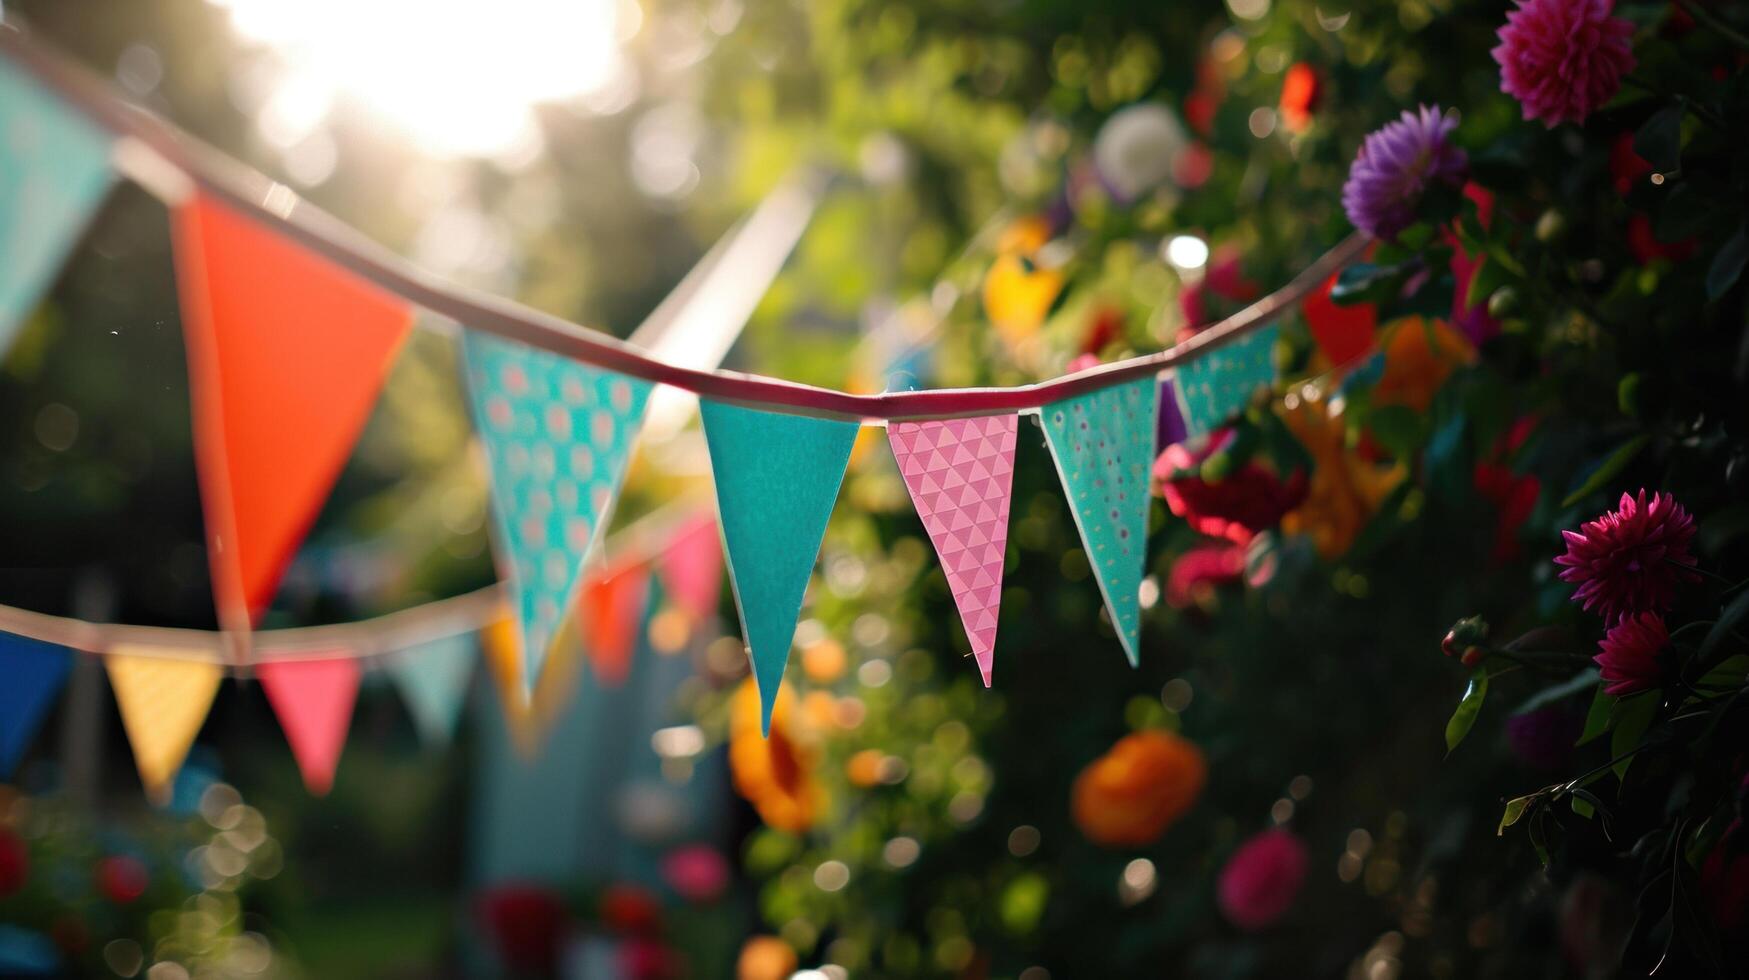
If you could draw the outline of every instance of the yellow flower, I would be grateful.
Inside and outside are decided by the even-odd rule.
[[[731,698],[729,761],[735,790],[751,803],[767,825],[780,830],[799,832],[813,826],[825,811],[826,793],[816,777],[819,751],[787,685],[781,689],[773,710],[770,738],[762,737],[760,727],[760,700],[755,682],[749,677]]]
[[[1049,227],[1042,217],[1030,216],[1017,220],[1004,230],[998,241],[996,260],[986,274],[983,285],[983,302],[986,314],[1001,335],[1012,343],[1031,335],[1041,326],[1066,283],[1060,270],[1043,268],[1036,264],[1036,254],[1049,239]]]
[[[1321,399],[1302,399],[1293,409],[1281,409],[1283,420],[1313,459],[1307,496],[1300,506],[1282,517],[1283,532],[1309,536],[1322,557],[1330,561],[1346,553],[1385,497],[1407,473],[1401,464],[1385,466],[1366,460],[1347,447],[1345,427],[1340,414],[1331,414]]]
[[[1427,410],[1439,388],[1458,367],[1475,362],[1476,352],[1466,337],[1441,319],[1427,321],[1419,316],[1410,316],[1385,327],[1383,349],[1385,364],[1383,375],[1370,393],[1373,405],[1400,405],[1423,413]]]

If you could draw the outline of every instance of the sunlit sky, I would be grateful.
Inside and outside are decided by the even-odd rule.
[[[635,33],[642,17],[634,0],[424,0],[208,0],[226,11],[238,37],[271,49],[282,67],[262,112],[262,135],[285,148],[317,128],[338,100],[356,98],[427,151],[439,155],[486,156],[509,152],[533,138],[532,106],[584,95],[607,85],[619,70],[619,43]]]

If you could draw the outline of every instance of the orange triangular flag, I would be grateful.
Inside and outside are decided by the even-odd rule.
[[[119,643],[104,657],[109,679],[148,797],[161,804],[169,801],[172,782],[204,721],[223,675],[223,669],[200,651],[180,651]]]
[[[329,792],[350,722],[362,671],[356,659],[342,656],[324,659],[266,661],[256,668],[257,676],[286,735],[308,790],[318,797]]]
[[[176,209],[173,227],[194,413],[194,429],[215,594],[222,626],[241,631],[252,625],[271,600],[284,570],[333,483],[364,424],[412,319],[409,305],[209,196],[198,194]]]
[[[579,598],[580,615],[586,652],[597,677],[607,686],[619,686],[627,677],[638,641],[648,594],[649,572],[642,564],[627,564],[614,568],[605,569],[586,580]]]

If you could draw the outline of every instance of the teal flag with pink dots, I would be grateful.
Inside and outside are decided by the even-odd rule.
[[[1155,377],[1151,376],[1043,406],[1041,420],[1091,566],[1118,637],[1132,666],[1139,662],[1139,593],[1145,565],[1147,526],[1150,504],[1148,479],[1154,450],[1159,385]]]
[[[1201,436],[1217,428],[1244,410],[1258,390],[1272,388],[1278,375],[1274,361],[1274,349],[1279,331],[1276,325],[1270,324],[1193,360],[1176,370],[1175,383],[1180,410],[1188,437]]]
[[[112,184],[111,138],[26,75],[24,71],[0,60],[0,357],[51,281]]]
[[[534,684],[559,625],[571,606],[585,560],[598,538],[622,483],[651,387],[648,382],[599,369],[512,341],[464,329],[463,345],[475,422],[486,451],[500,565],[509,585],[522,640],[526,683]]]

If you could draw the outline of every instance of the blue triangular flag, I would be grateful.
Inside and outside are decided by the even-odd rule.
[[[1060,475],[1091,566],[1123,648],[1132,665],[1138,664],[1139,620],[1138,596],[1145,565],[1147,526],[1150,505],[1149,480],[1156,430],[1157,380],[1151,376],[1043,406],[1041,415],[1048,443]]]
[[[1220,426],[1247,406],[1258,388],[1272,386],[1277,377],[1273,351],[1279,331],[1277,325],[1272,324],[1193,360],[1177,369],[1175,379],[1180,409],[1188,438],[1201,436]]]
[[[767,732],[800,611],[802,600],[859,428],[857,423],[759,411],[706,400],[700,406],[711,462],[731,583],[752,656],[754,674],[761,698],[763,727]]]
[[[65,683],[72,665],[72,653],[64,647],[11,634],[0,633],[0,778],[9,778],[55,697]]]
[[[463,331],[464,348],[476,421],[488,458],[499,545],[513,593],[513,610],[521,627],[525,682],[532,688],[558,626],[571,606],[584,562],[597,539],[623,480],[651,386],[648,382],[588,366],[555,354],[474,331]]]
[[[0,358],[4,355],[19,326],[46,289],[83,228],[104,197],[113,177],[110,166],[111,138],[59,100],[19,68],[0,59]]]
[[[389,656],[386,667],[408,708],[423,741],[429,745],[443,745],[451,739],[461,707],[465,701],[478,653],[476,638],[470,633],[434,639]]]

